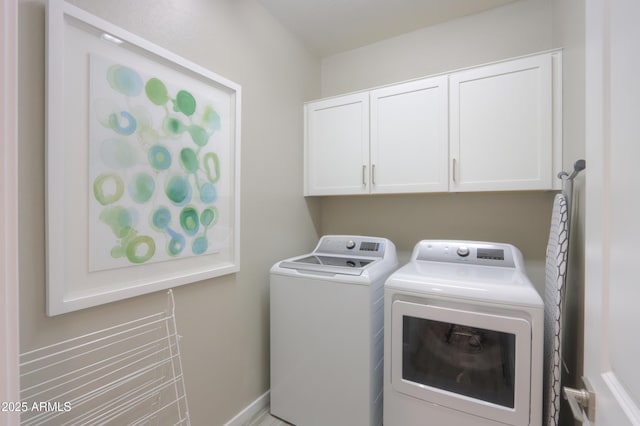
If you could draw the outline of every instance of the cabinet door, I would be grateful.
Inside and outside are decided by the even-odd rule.
[[[369,92],[343,96],[305,104],[305,195],[327,195],[360,194],[369,192],[369,94]]]
[[[371,193],[435,192],[448,190],[448,133],[447,122],[448,107],[447,76],[412,81],[371,91]]]
[[[450,75],[450,135],[451,173],[450,190],[455,191],[532,190],[551,189],[553,185],[553,101],[553,72],[552,55],[545,54],[482,67]]]

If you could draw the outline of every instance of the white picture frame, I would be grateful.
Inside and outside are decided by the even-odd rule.
[[[61,0],[49,0],[47,12],[47,139],[46,143],[47,237],[47,315],[52,316],[232,273],[239,271],[241,86],[119,27]]]

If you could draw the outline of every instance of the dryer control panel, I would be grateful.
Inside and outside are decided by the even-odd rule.
[[[443,240],[423,240],[415,247],[412,260],[416,260],[438,262],[444,262],[505,267],[510,267],[512,268],[516,266],[514,258],[520,255],[518,249],[509,244],[481,242],[473,241]]]

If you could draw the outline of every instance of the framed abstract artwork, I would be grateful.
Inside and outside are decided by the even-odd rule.
[[[241,86],[64,1],[50,0],[48,4],[47,75],[47,315],[55,315],[236,272],[239,268],[239,198]]]

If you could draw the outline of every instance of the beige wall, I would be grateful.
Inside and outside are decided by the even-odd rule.
[[[355,228],[359,233],[386,236],[394,241],[401,252],[401,258],[406,259],[414,245],[420,240],[430,238],[465,239],[506,242],[516,245],[523,252],[529,273],[541,295],[544,287],[544,265],[553,196],[553,192],[507,192],[503,193],[483,193],[433,194],[387,197],[334,197],[321,200],[321,229],[323,233],[349,232]],[[322,59],[322,95],[327,96],[423,76],[559,47],[552,40],[552,0],[522,0],[502,7],[410,33]]]
[[[320,95],[319,61],[311,55],[254,0],[113,1],[73,0],[74,4],[242,85],[241,273],[175,288],[176,312],[179,331],[183,336],[182,356],[193,425],[222,425],[269,388],[268,269],[275,261],[312,249],[318,237],[313,218],[318,212],[317,202],[302,198],[302,102]],[[50,318],[45,316],[45,147],[44,110],[45,88],[45,10],[43,1],[20,0],[19,7],[19,168],[20,306],[21,350],[25,351],[72,336],[104,327],[145,313],[163,310],[167,301],[164,292],[135,298]]]
[[[346,52],[323,58],[322,63],[322,97],[329,96],[424,76],[553,48],[552,37],[552,0],[521,0],[492,10],[419,30]]]

